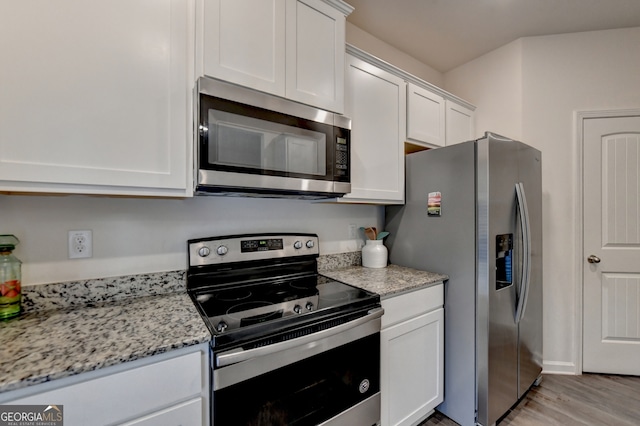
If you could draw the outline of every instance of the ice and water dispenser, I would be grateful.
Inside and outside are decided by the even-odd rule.
[[[496,236],[496,291],[512,285],[513,267],[512,259],[513,257],[513,234],[502,234]]]

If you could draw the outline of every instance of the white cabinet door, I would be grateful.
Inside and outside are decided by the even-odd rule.
[[[445,146],[445,99],[441,96],[415,84],[409,82],[408,87],[408,93],[407,97],[408,103],[407,110],[407,136],[409,140],[437,146]]]
[[[345,113],[352,120],[351,143],[351,193],[338,200],[342,202],[366,202],[386,204],[396,204],[404,202],[404,142],[406,134],[406,84],[403,79],[351,55],[346,55],[347,69],[345,77]]]
[[[205,412],[201,407],[208,404],[208,385],[203,379],[207,373],[208,345],[201,345],[189,353],[173,357],[168,353],[131,362],[138,366],[108,374],[112,370],[128,366],[124,364],[88,373],[61,379],[23,390],[35,392],[29,396],[12,399],[3,399],[2,404],[45,405],[55,404],[63,406],[65,424],[79,425],[113,424],[132,419],[141,422],[154,415],[164,416],[168,419],[176,419],[176,413],[188,413],[188,418],[192,420],[183,424],[204,424]],[[85,378],[93,373],[102,373],[102,376],[95,378]],[[185,408],[180,403],[184,401],[192,401]],[[163,422],[153,422],[147,424],[172,424]],[[49,388],[44,391],[38,391],[39,387]],[[195,404],[199,406],[196,414]],[[59,383],[59,387],[51,387]],[[168,414],[173,410],[177,410],[172,414]],[[155,360],[161,357],[162,361]],[[147,415],[141,418],[142,413]]]
[[[450,145],[467,141],[474,139],[474,111],[461,105],[449,100],[446,100],[446,145]]]
[[[52,192],[176,196],[189,195],[190,179],[186,164],[191,151],[190,96],[193,49],[191,45],[192,20],[190,0],[114,0],[100,3],[77,0],[62,0],[51,2],[26,0],[0,3],[0,51],[2,55],[0,98],[0,191]]]
[[[156,426],[160,425],[165,426],[201,426],[204,424],[202,416],[202,407],[203,403],[202,398],[197,398],[140,418],[133,421],[121,424],[124,426]]]
[[[344,108],[344,65],[346,16],[344,12],[321,0],[201,0],[203,4],[202,40],[203,74],[209,76],[342,114]]]
[[[286,97],[290,99],[342,114],[344,110],[344,76],[345,32],[346,18],[344,14],[322,1],[314,0],[287,0],[286,19],[287,30],[286,39]]]
[[[444,310],[441,308],[382,330],[381,335],[381,394],[382,398],[381,415],[382,425],[409,425],[416,424],[428,416],[439,403],[443,401],[443,376]]]
[[[280,96],[285,96],[285,0],[204,0],[203,24],[203,67],[206,75]]]

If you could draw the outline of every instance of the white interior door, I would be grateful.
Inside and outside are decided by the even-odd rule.
[[[589,372],[640,375],[640,156],[640,114],[633,116],[597,118],[586,118],[583,122],[584,188],[583,269],[584,282],[583,341],[583,370]]]

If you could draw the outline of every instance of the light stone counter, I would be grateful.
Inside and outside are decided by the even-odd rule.
[[[164,273],[80,282],[23,287],[24,312],[20,317],[0,323],[0,393],[60,378],[74,375],[188,346],[210,341],[210,334],[184,287],[184,282],[174,281],[172,274]]]
[[[448,279],[447,275],[423,271],[396,265],[389,265],[384,268],[367,268],[360,266],[352,266],[331,270],[324,270],[319,273],[325,276],[379,294],[382,299],[403,293],[434,285]]]
[[[210,341],[210,333],[186,292],[185,271],[166,272],[23,287],[23,312],[20,317],[0,323],[0,392],[5,392],[177,349]],[[448,276],[393,265],[380,269],[371,269],[358,266],[361,261],[360,252],[320,256],[318,262],[320,274],[377,293],[383,298],[435,284]]]
[[[173,350],[210,341],[211,335],[186,291],[186,271],[164,272],[30,286],[25,284],[22,289],[22,314],[17,318],[0,323],[0,392],[5,392]],[[360,251],[319,257],[319,268],[338,268],[360,263]]]

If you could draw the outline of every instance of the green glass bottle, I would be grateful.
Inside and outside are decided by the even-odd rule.
[[[14,235],[0,235],[0,320],[11,318],[20,314],[21,308],[21,261],[15,257],[12,253],[19,241]]]

